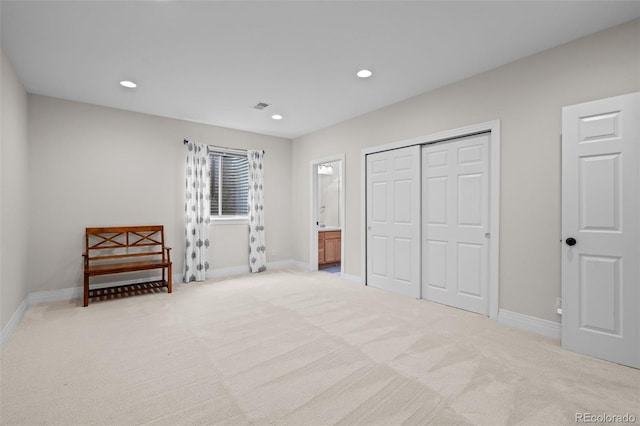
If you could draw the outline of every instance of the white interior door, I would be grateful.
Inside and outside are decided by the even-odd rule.
[[[567,349],[619,363],[640,368],[640,217],[639,210],[640,188],[640,93],[636,93],[563,108],[562,181],[562,232],[564,240],[562,254],[562,292],[563,304],[562,327],[562,346]]]
[[[422,294],[423,298],[481,314],[489,315],[488,281],[489,195],[489,133],[425,146],[422,151],[422,214],[423,244]]]
[[[367,200],[367,284],[375,287],[418,298],[420,297],[420,146],[412,146],[405,148],[370,154],[366,158]]]

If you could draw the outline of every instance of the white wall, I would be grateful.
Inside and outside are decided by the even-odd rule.
[[[503,309],[554,321],[555,299],[560,293],[560,110],[562,106],[640,90],[640,20],[635,20],[408,100],[291,141],[284,139],[49,98],[25,93],[6,58],[2,55],[2,226],[1,323],[3,328],[28,291],[53,290],[81,285],[82,238],[84,226],[157,223],[166,225],[168,242],[172,245],[175,271],[182,269],[183,138],[230,147],[265,149],[268,262],[290,259],[309,262],[309,160],[346,152],[346,196],[345,273],[360,276],[360,230],[360,151],[364,148],[496,119],[502,122],[503,149],[502,154],[501,258],[500,305]],[[214,269],[245,266],[247,229],[244,225],[212,226],[213,245],[211,263]]]
[[[0,185],[1,189],[0,204],[0,330],[4,330],[11,318],[28,294],[27,267],[38,267],[33,264],[27,264],[28,217],[28,174],[27,159],[28,155],[27,124],[27,95],[10,62],[0,49],[0,92],[1,96],[0,125]]]
[[[292,162],[293,202],[297,209],[294,219],[294,249],[299,261],[309,262],[308,164],[311,159],[346,152],[346,198],[345,273],[352,275],[361,275],[361,215],[360,196],[361,186],[360,153],[363,148],[389,143],[497,119],[501,119],[502,147],[500,307],[515,312],[552,321],[560,321],[555,312],[555,300],[560,294],[560,237],[561,106],[569,105],[640,90],[640,20],[635,20],[506,65],[460,82],[410,99],[293,140]]]
[[[165,226],[166,240],[171,247],[175,273],[182,272],[183,260],[184,165],[185,161],[183,139],[227,147],[265,150],[265,195],[267,254],[269,262],[291,259],[290,216],[290,140],[240,131],[29,94],[29,175],[32,183],[29,194],[30,209],[28,230],[29,259],[37,259],[37,267],[29,268],[29,291],[33,292],[81,286],[82,282],[82,257],[84,228],[90,226],[161,224]],[[248,261],[248,231],[246,225],[219,225],[211,228],[212,245],[210,263],[213,269],[247,266]]]

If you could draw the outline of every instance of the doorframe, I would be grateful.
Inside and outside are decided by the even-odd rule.
[[[309,193],[311,194],[310,201],[310,256],[309,265],[310,271],[318,271],[318,234],[319,228],[316,224],[318,221],[318,180],[317,167],[321,164],[340,161],[341,188],[339,196],[340,205],[339,212],[341,231],[341,268],[340,277],[344,276],[345,238],[345,199],[346,188],[345,169],[345,153],[342,153],[317,159],[311,160],[309,168],[310,172],[310,188]]]
[[[491,236],[489,240],[489,271],[488,281],[489,317],[498,320],[499,299],[500,245],[500,197],[501,145],[501,123],[498,119],[468,126],[390,143],[362,149],[360,165],[361,169],[361,272],[361,283],[367,285],[367,272],[366,209],[366,193],[367,189],[366,172],[366,161],[367,155],[410,146],[430,144],[482,133],[490,133],[489,171],[490,175],[489,212],[489,232]]]

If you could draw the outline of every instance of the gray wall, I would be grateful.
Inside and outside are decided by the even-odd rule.
[[[27,265],[28,215],[28,197],[29,181],[28,176],[27,103],[27,95],[12,66],[5,54],[0,49],[0,87],[1,101],[0,126],[1,130],[0,153],[0,243],[0,330],[4,330],[11,318],[28,294],[27,267],[38,267],[32,264]]]
[[[175,273],[181,272],[183,264],[184,165],[185,161],[183,138],[226,147],[265,150],[265,195],[267,254],[269,263],[291,258],[290,213],[290,165],[291,140],[91,105],[29,94],[29,176],[32,183],[29,193],[30,210],[28,231],[30,259],[38,259],[38,267],[29,269],[29,292],[53,290],[81,286],[82,259],[84,227],[90,226],[164,224],[167,242],[171,247]],[[210,263],[214,269],[248,267],[248,226],[244,225],[211,225],[212,247],[210,251]]]
[[[310,225],[308,208],[309,160],[346,152],[346,208],[345,263],[343,267],[347,274],[361,276],[361,255],[361,175],[361,149],[497,119],[501,120],[502,140],[500,308],[552,321],[560,321],[555,312],[555,302],[561,291],[560,222],[560,174],[561,170],[560,145],[562,106],[638,91],[640,87],[640,20],[635,20],[520,60],[473,77],[293,140],[292,167],[293,187],[292,200],[297,209],[293,224],[294,234],[294,251],[299,261],[308,262]]]
[[[361,276],[360,149],[500,118],[502,124],[501,253],[500,308],[557,322],[554,299],[560,295],[560,107],[640,90],[640,20],[635,20],[479,75],[291,141],[290,140],[33,95],[27,97],[7,58],[2,53],[1,241],[2,245],[0,293],[2,330],[28,293],[80,286],[82,237],[85,226],[127,224],[160,223],[166,225],[168,241],[174,248],[175,271],[182,270],[182,224],[184,155],[181,141],[185,138],[226,147],[266,149],[265,165],[268,262],[294,258],[307,264],[309,249],[309,160],[346,152],[346,196],[345,273]],[[215,269],[246,266],[246,225],[212,225],[211,263]]]

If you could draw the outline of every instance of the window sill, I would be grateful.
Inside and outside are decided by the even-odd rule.
[[[223,225],[248,225],[248,218],[244,216],[229,216],[225,217],[210,217],[210,223],[212,226]]]

